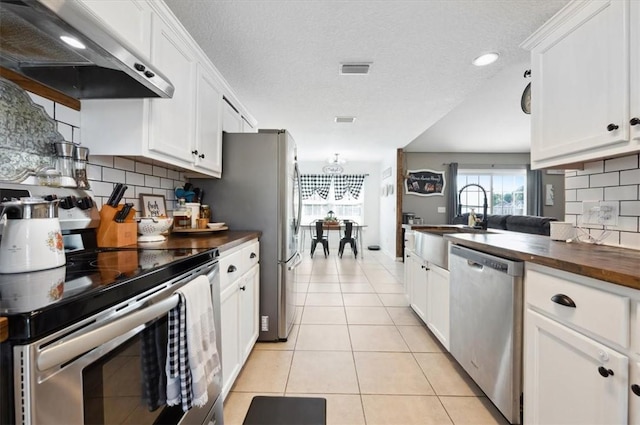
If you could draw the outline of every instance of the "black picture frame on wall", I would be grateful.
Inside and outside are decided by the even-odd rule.
[[[446,185],[445,172],[426,169],[419,170],[408,170],[405,180],[405,194],[421,196],[444,196],[444,192]]]
[[[164,195],[150,194],[140,194],[141,217],[167,217],[166,201]]]

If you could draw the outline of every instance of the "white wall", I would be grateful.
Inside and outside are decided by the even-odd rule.
[[[383,197],[381,193],[379,218],[380,224],[380,246],[382,251],[390,257],[395,258],[396,229],[396,199],[397,193],[396,180],[397,172],[396,151],[390,151],[388,155],[385,155],[385,159],[380,166],[380,177],[381,175],[380,188],[384,186],[393,188],[393,193]],[[385,172],[391,172],[390,176],[384,177]]]
[[[368,174],[365,180],[364,209],[364,223],[368,226],[363,231],[363,249],[370,245],[380,245],[380,210],[381,198],[380,165],[378,162],[350,162],[343,164],[344,174]],[[317,161],[308,162],[300,162],[299,166],[301,174],[322,174],[322,168],[327,162]],[[332,246],[337,241],[331,240]]]

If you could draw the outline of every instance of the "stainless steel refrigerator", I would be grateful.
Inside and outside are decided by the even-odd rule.
[[[260,240],[260,329],[259,340],[264,341],[286,340],[293,325],[296,309],[296,268],[300,263],[299,241],[301,209],[300,174],[297,166],[295,141],[286,130],[261,130],[257,133],[223,133],[223,170],[221,179],[193,179],[191,183],[205,191],[205,202],[211,205],[213,222],[226,222],[231,230],[258,230],[262,232]]]

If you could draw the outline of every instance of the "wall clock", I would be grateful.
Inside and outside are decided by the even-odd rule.
[[[526,114],[530,114],[531,112],[531,83],[529,83],[524,90],[521,99],[521,105],[522,111]]]

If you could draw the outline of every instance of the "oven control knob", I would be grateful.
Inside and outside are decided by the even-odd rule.
[[[77,205],[81,210],[85,210],[90,209],[94,205],[93,201],[91,197],[82,197],[77,200]]]
[[[57,197],[55,194],[51,194],[53,195],[46,195],[44,198],[45,201],[49,201],[50,202],[58,198]]]
[[[76,206],[76,201],[75,197],[71,196],[66,196],[60,200],[59,207],[63,209],[70,209]]]

